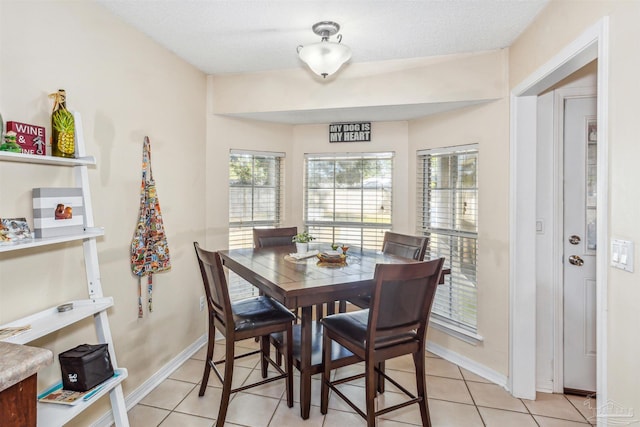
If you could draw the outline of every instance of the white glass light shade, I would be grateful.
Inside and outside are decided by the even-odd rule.
[[[352,54],[351,50],[348,46],[338,43],[327,41],[321,41],[321,42],[304,46],[299,51],[299,56],[310,68],[313,72],[326,78],[327,76],[336,72],[344,63],[350,59]]]

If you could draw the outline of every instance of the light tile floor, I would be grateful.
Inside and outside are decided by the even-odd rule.
[[[432,427],[588,427],[596,424],[594,400],[582,397],[539,393],[535,401],[514,398],[502,388],[470,372],[432,354],[428,353],[426,361],[427,384]],[[198,393],[206,352],[204,347],[187,361],[129,412],[129,419],[132,427],[160,426],[165,427],[210,427],[215,425],[221,393],[221,384],[212,372],[205,396],[199,398]],[[338,426],[342,427],[363,426],[367,423],[339,398],[330,395],[329,410],[326,416],[320,413],[320,376],[315,376],[312,382],[312,403],[310,419],[302,420],[299,415],[297,378],[294,379],[294,408],[287,408],[283,382],[279,381],[232,395],[224,425],[254,427],[325,427]],[[407,427],[421,425],[417,404],[378,417],[378,427]],[[391,377],[410,390],[416,390],[411,357],[401,357],[388,361],[386,365]],[[234,386],[260,378],[258,356],[237,360],[234,371]],[[386,392],[377,398],[377,409],[398,402],[403,398],[397,388],[387,382]],[[362,381],[341,385],[344,393],[363,408],[364,386]],[[256,344],[252,339],[237,344],[238,352],[255,348]],[[358,365],[337,370],[336,376],[349,375],[359,368]],[[223,345],[217,345],[216,353],[223,349]]]

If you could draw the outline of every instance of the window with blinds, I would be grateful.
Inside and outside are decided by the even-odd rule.
[[[473,333],[477,332],[477,246],[478,189],[477,182],[478,150],[476,145],[422,151],[418,152],[417,183],[418,233],[428,236],[430,240],[425,259],[445,257],[445,266],[451,268],[451,274],[445,276],[445,284],[439,286],[432,309],[433,317]]]
[[[283,180],[284,153],[238,151],[233,149],[230,153],[229,170],[229,249],[248,248],[253,247],[253,228],[267,228],[278,227],[280,223],[283,192],[282,184]],[[229,275],[229,290],[233,300],[253,295],[257,292],[254,287],[234,274]]]
[[[307,154],[305,158],[304,222],[307,229],[319,242],[333,242],[375,249],[381,247],[385,231],[390,230],[392,226],[392,197],[393,153],[361,153],[357,154],[333,154],[329,155]]]

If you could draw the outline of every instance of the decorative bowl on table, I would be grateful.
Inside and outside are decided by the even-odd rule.
[[[341,253],[337,251],[333,251],[329,252],[322,252],[316,255],[321,262],[328,263],[343,264],[346,259],[346,255]]]

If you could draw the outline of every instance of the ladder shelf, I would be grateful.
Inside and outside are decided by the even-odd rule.
[[[89,399],[74,405],[66,405],[50,403],[38,403],[37,410],[38,426],[59,426],[65,424],[101,397],[108,394],[110,398],[112,419],[117,427],[129,427],[127,412],[121,383],[129,376],[127,370],[118,366],[107,313],[108,309],[114,305],[113,297],[105,297],[102,290],[98,259],[97,238],[104,235],[104,230],[94,225],[93,212],[89,182],[88,167],[96,165],[95,157],[85,155],[85,144],[80,113],[74,112],[77,159],[6,152],[0,152],[0,162],[7,162],[64,167],[70,167],[74,170],[75,185],[82,188],[84,215],[84,231],[70,235],[44,238],[32,238],[0,245],[0,254],[15,251],[82,240],[88,295],[87,299],[73,301],[73,310],[58,312],[57,305],[2,325],[0,329],[14,327],[29,326],[28,330],[2,340],[17,344],[25,344],[85,319],[93,317],[98,342],[108,344],[109,355],[116,375],[98,386],[96,393]]]

